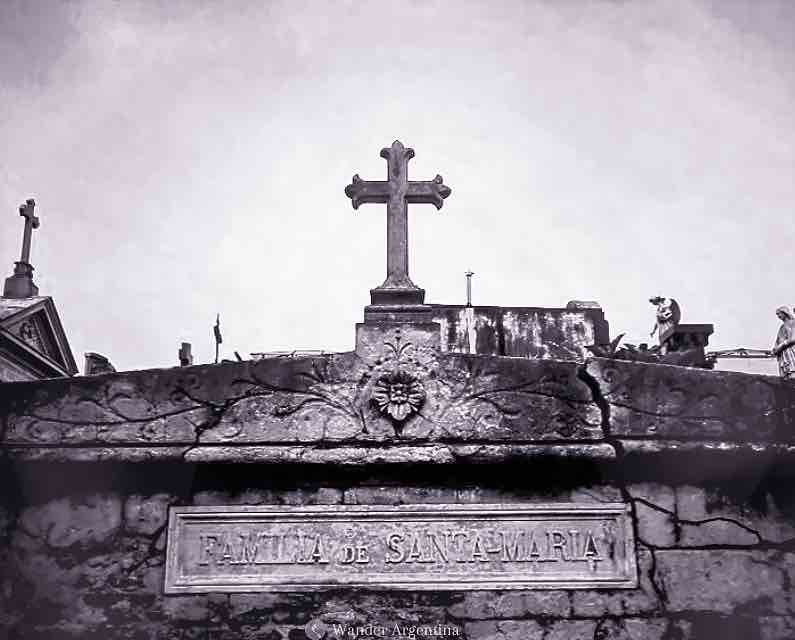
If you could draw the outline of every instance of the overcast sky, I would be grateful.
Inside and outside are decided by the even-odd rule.
[[[5,278],[19,255],[22,226],[18,205],[33,196],[42,223],[33,240],[32,260],[41,294],[53,296],[79,364],[85,351],[101,352],[120,369],[173,366],[180,341],[192,342],[197,364],[213,359],[212,324],[220,311],[224,356],[280,349],[350,350],[369,293],[385,276],[385,206],[365,205],[355,212],[343,191],[355,172],[365,179],[384,179],[386,166],[378,151],[397,138],[417,152],[409,167],[410,179],[430,179],[439,172],[453,191],[440,213],[431,205],[410,206],[410,273],[432,303],[465,303],[465,270],[474,270],[474,303],[488,305],[562,306],[571,299],[600,301],[614,335],[626,331],[629,342],[647,341],[655,310],[646,300],[656,293],[678,299],[686,322],[712,322],[717,327],[709,348],[769,348],[779,327],[774,308],[795,302],[795,1],[666,0],[657,2],[579,1],[226,2],[1,0],[0,9],[0,253]],[[754,366],[776,371],[772,360]]]

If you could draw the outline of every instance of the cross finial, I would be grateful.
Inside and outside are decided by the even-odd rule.
[[[387,277],[382,285],[370,291],[372,305],[409,304],[422,304],[424,300],[424,290],[416,286],[408,276],[408,250],[407,207],[408,203],[430,203],[441,209],[444,199],[450,195],[451,189],[444,184],[440,174],[430,181],[409,181],[407,174],[408,161],[414,156],[414,150],[403,146],[400,141],[395,140],[390,147],[383,148],[379,154],[387,161],[388,173],[386,181],[364,181],[357,174],[353,176],[351,184],[346,187],[345,193],[352,201],[353,208],[357,209],[361,203],[387,203]]]
[[[40,226],[39,218],[34,214],[35,204],[34,199],[27,199],[25,203],[19,207],[19,213],[25,220],[22,248],[20,260],[16,262],[13,275],[5,280],[3,296],[9,298],[21,298],[38,296],[38,289],[33,282],[32,275],[34,270],[30,262],[30,254],[32,231]]]
[[[25,218],[25,223],[23,235],[23,242],[20,262],[26,263],[30,264],[30,251],[32,231],[40,226],[39,218],[34,214],[35,202],[33,199],[27,199],[25,204],[19,206],[19,211],[20,215]]]

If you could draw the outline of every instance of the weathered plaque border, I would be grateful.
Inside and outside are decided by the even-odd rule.
[[[635,541],[629,505],[625,503],[597,503],[495,504],[489,503],[447,504],[377,505],[326,505],[294,506],[272,505],[190,506],[169,507],[164,590],[165,595],[219,592],[301,592],[345,588],[368,590],[437,590],[441,591],[484,590],[605,589],[629,589],[638,587]],[[502,576],[486,577],[457,577],[453,580],[439,580],[427,575],[408,579],[390,575],[382,579],[346,579],[317,581],[278,576],[270,580],[262,575],[203,577],[199,579],[180,574],[177,541],[185,526],[191,522],[255,523],[269,520],[303,522],[308,519],[328,521],[358,519],[392,521],[465,518],[480,519],[490,518],[507,519],[513,516],[518,518],[569,519],[573,517],[614,519],[619,528],[619,538],[625,545],[621,578],[552,579],[541,576],[525,576],[506,579]]]

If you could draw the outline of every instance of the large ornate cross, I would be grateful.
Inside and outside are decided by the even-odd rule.
[[[397,139],[389,148],[383,148],[379,154],[388,161],[387,181],[366,181],[361,179],[358,174],[353,176],[352,183],[345,188],[345,193],[352,201],[353,208],[357,209],[361,203],[387,203],[387,278],[381,286],[370,291],[372,304],[423,304],[424,292],[411,281],[408,274],[408,248],[407,205],[411,203],[430,203],[441,209],[444,199],[450,195],[451,189],[443,184],[443,179],[439,174],[432,181],[409,181],[407,174],[408,161],[414,156],[414,150],[403,146]]]
[[[30,254],[32,230],[38,228],[40,223],[38,217],[34,215],[35,201],[32,199],[27,199],[25,204],[19,206],[19,214],[25,218],[25,223],[23,237],[23,242],[20,262],[30,265]]]

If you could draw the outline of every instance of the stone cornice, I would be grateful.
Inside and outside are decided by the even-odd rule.
[[[685,452],[724,456],[791,457],[795,448],[792,414],[795,409],[795,385],[773,377],[601,359],[585,363],[416,352],[409,358],[407,347],[397,357],[371,358],[368,354],[344,353],[313,357],[148,370],[0,385],[1,443],[7,455],[18,460],[79,460],[225,462],[355,465],[491,463],[544,457],[609,460],[630,456]],[[398,365],[424,389],[423,405],[400,422],[381,410],[372,397],[383,374]],[[411,336],[403,333],[404,347]]]

